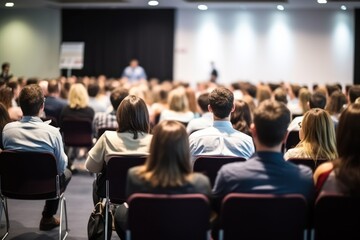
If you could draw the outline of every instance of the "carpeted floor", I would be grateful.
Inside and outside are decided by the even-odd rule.
[[[67,205],[69,232],[68,240],[84,240],[88,239],[87,234],[87,225],[88,219],[93,208],[92,197],[92,184],[94,177],[87,172],[81,171],[77,174],[73,175],[72,179],[69,184],[65,194]],[[16,200],[8,199],[10,223],[10,232],[7,239],[20,240],[40,240],[57,239],[58,235],[58,228],[47,232],[39,230],[39,224],[41,217],[41,213],[44,205],[44,201]],[[1,223],[1,235],[4,234],[5,227],[4,216],[2,216]],[[115,231],[112,234],[112,239],[120,240]]]

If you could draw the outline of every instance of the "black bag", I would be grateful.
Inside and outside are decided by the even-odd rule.
[[[105,238],[105,208],[102,202],[98,202],[94,208],[93,212],[91,214],[89,219],[87,228],[88,234],[88,239],[91,240],[104,240]],[[111,211],[109,211],[108,218],[108,240],[112,239],[111,238],[112,232],[112,215]]]

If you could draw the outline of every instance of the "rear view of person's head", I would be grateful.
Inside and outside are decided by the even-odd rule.
[[[47,90],[49,95],[58,94],[60,93],[60,83],[55,79],[48,81],[48,83]]]
[[[232,92],[228,89],[223,87],[218,87],[213,90],[209,95],[209,104],[213,113],[217,118],[222,119],[228,117],[229,117],[230,113],[234,110],[234,96]]]
[[[236,100],[235,103],[235,108],[234,112],[232,112],[230,120],[233,126],[233,128],[244,133],[248,135],[251,135],[250,130],[250,126],[252,122],[252,114],[249,106],[245,101],[241,100]]]
[[[117,112],[118,132],[129,132],[134,134],[134,139],[138,138],[139,133],[148,133],[150,130],[149,115],[148,110],[146,104],[143,99],[139,98],[134,95],[130,95],[125,97],[118,107]]]
[[[80,83],[75,83],[77,84],[73,84],[70,89],[68,99],[70,107],[70,108],[77,109],[84,108],[88,106],[89,98],[87,91],[84,85]]]
[[[204,113],[208,112],[209,98],[209,93],[204,93],[200,95],[199,95],[197,99],[197,102],[202,112]]]
[[[128,89],[124,88],[116,88],[111,92],[110,99],[111,104],[115,112],[117,111],[118,107],[123,100],[123,99],[129,95],[129,93]]]
[[[98,95],[100,91],[100,87],[98,83],[96,81],[92,81],[92,83],[91,81],[87,87],[87,89],[89,97],[93,97],[94,98]]]
[[[265,100],[254,110],[253,119],[254,126],[256,130],[257,140],[262,144],[268,147],[274,147],[278,145],[283,141],[285,136],[287,133],[287,128],[290,122],[290,112],[286,105],[280,102],[276,101],[269,100]]]
[[[342,113],[340,117],[339,122],[337,126],[337,132],[336,138],[339,157],[334,163],[336,176],[340,179],[343,184],[348,188],[350,193],[355,195],[360,196],[360,177],[359,173],[360,169],[360,123],[360,104],[355,103],[349,105]]]
[[[8,87],[5,87],[0,89],[0,103],[4,104],[4,105],[8,110],[12,105],[12,100],[14,95],[13,94],[12,89]]]
[[[178,88],[171,90],[168,96],[168,99],[169,109],[176,112],[185,112],[189,110],[189,104],[188,99],[186,95],[185,89],[182,87],[178,87]]]
[[[153,130],[153,136],[150,147],[150,154],[145,166],[145,169],[143,174],[144,178],[150,182],[154,186],[168,187],[173,186],[180,186],[186,183],[188,177],[191,172],[188,136],[185,127],[180,123],[176,121],[169,121],[165,120],[156,125]]]
[[[43,106],[45,100],[44,97],[43,92],[40,86],[36,84],[29,84],[31,85],[27,85],[21,90],[20,94],[19,99],[20,106],[24,116],[36,116],[39,114],[40,110]]]
[[[357,98],[360,97],[360,85],[355,85],[350,87],[348,92],[349,98],[350,103],[354,103]]]
[[[313,159],[325,159],[332,160],[337,158],[336,141],[335,132],[335,128],[334,123],[329,113],[322,109],[318,108],[314,108],[305,113],[303,119],[301,123],[300,136],[301,141],[300,143],[305,149],[309,149],[310,154],[311,154]]]
[[[11,120],[8,112],[6,107],[1,103],[0,104],[0,134],[3,134],[1,133],[4,127],[7,123],[11,122]],[[1,146],[3,144],[1,143],[0,143]]]
[[[315,108],[317,108],[324,109],[326,105],[327,100],[326,99],[326,95],[320,92],[316,92],[312,94],[309,101],[309,105],[310,109]]]
[[[336,91],[331,94],[330,99],[326,107],[326,110],[331,114],[340,114],[344,107],[347,103],[347,99],[345,95],[345,94],[340,91]]]

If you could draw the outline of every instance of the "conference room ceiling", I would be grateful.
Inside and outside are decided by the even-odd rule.
[[[40,7],[63,8],[164,8],[187,9],[196,9],[199,4],[206,4],[210,10],[215,9],[245,9],[249,10],[254,9],[274,9],[278,4],[282,4],[286,10],[299,9],[339,9],[341,5],[345,5],[349,9],[360,8],[360,0],[328,0],[328,4],[321,4],[317,3],[317,0],[158,0],[159,5],[155,7],[148,6],[148,0],[30,0],[7,0],[14,2],[16,8],[35,8]],[[1,8],[5,8],[3,4],[7,1],[0,0]]]

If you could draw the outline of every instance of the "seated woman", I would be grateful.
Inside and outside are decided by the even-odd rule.
[[[117,110],[117,117],[118,127],[117,131],[105,131],[93,147],[88,153],[88,156],[85,165],[88,170],[93,173],[99,173],[103,171],[104,164],[109,160],[109,156],[118,154],[135,155],[148,155],[152,135],[149,134],[150,130],[149,116],[146,104],[142,99],[133,95],[129,95],[122,101]],[[93,199],[95,204],[99,201],[99,197],[105,197],[105,184],[104,177],[100,175],[94,182],[93,187]]]
[[[189,108],[189,102],[184,88],[183,87],[179,87],[177,88],[172,90],[169,94],[168,99],[168,103],[169,109],[166,109],[161,112],[159,121],[168,120],[175,120],[181,122],[185,125],[196,116],[194,114]]]
[[[234,104],[235,104],[235,110],[231,115],[230,121],[231,121],[233,128],[250,136],[251,136],[250,130],[250,126],[252,122],[252,114],[249,106],[245,101],[241,100],[236,100]]]
[[[301,126],[299,133],[300,143],[294,148],[289,149],[284,156],[285,160],[293,158],[301,158],[313,160],[315,161],[319,159],[332,160],[337,158],[336,142],[335,135],[335,129],[334,124],[328,112],[322,109],[318,108],[314,108],[305,113],[304,117],[302,121]]]
[[[8,112],[5,106],[1,103],[0,104],[0,153],[3,148],[2,136],[2,132],[4,128],[7,123],[11,122],[11,120]]]
[[[210,197],[211,191],[210,183],[207,177],[199,173],[193,173],[190,163],[189,145],[187,132],[184,126],[180,123],[176,121],[169,121],[165,120],[156,125],[153,131],[153,138],[150,147],[150,154],[145,165],[132,168],[128,171],[126,193],[128,197],[134,193],[148,193],[171,194],[200,193]],[[116,230],[121,239],[123,239],[126,222],[127,209],[122,205],[116,209],[115,218],[115,224]]]
[[[336,137],[337,143],[337,148],[339,156],[337,159],[332,162],[324,163],[317,168],[314,174],[314,181],[316,184],[318,190],[336,192],[359,197],[360,195],[360,174],[359,176],[360,168],[360,128],[359,124],[360,120],[360,103],[356,103],[348,106],[341,114],[337,128],[337,133]],[[324,174],[329,176],[324,178],[322,182],[319,181],[319,177],[323,176]]]

